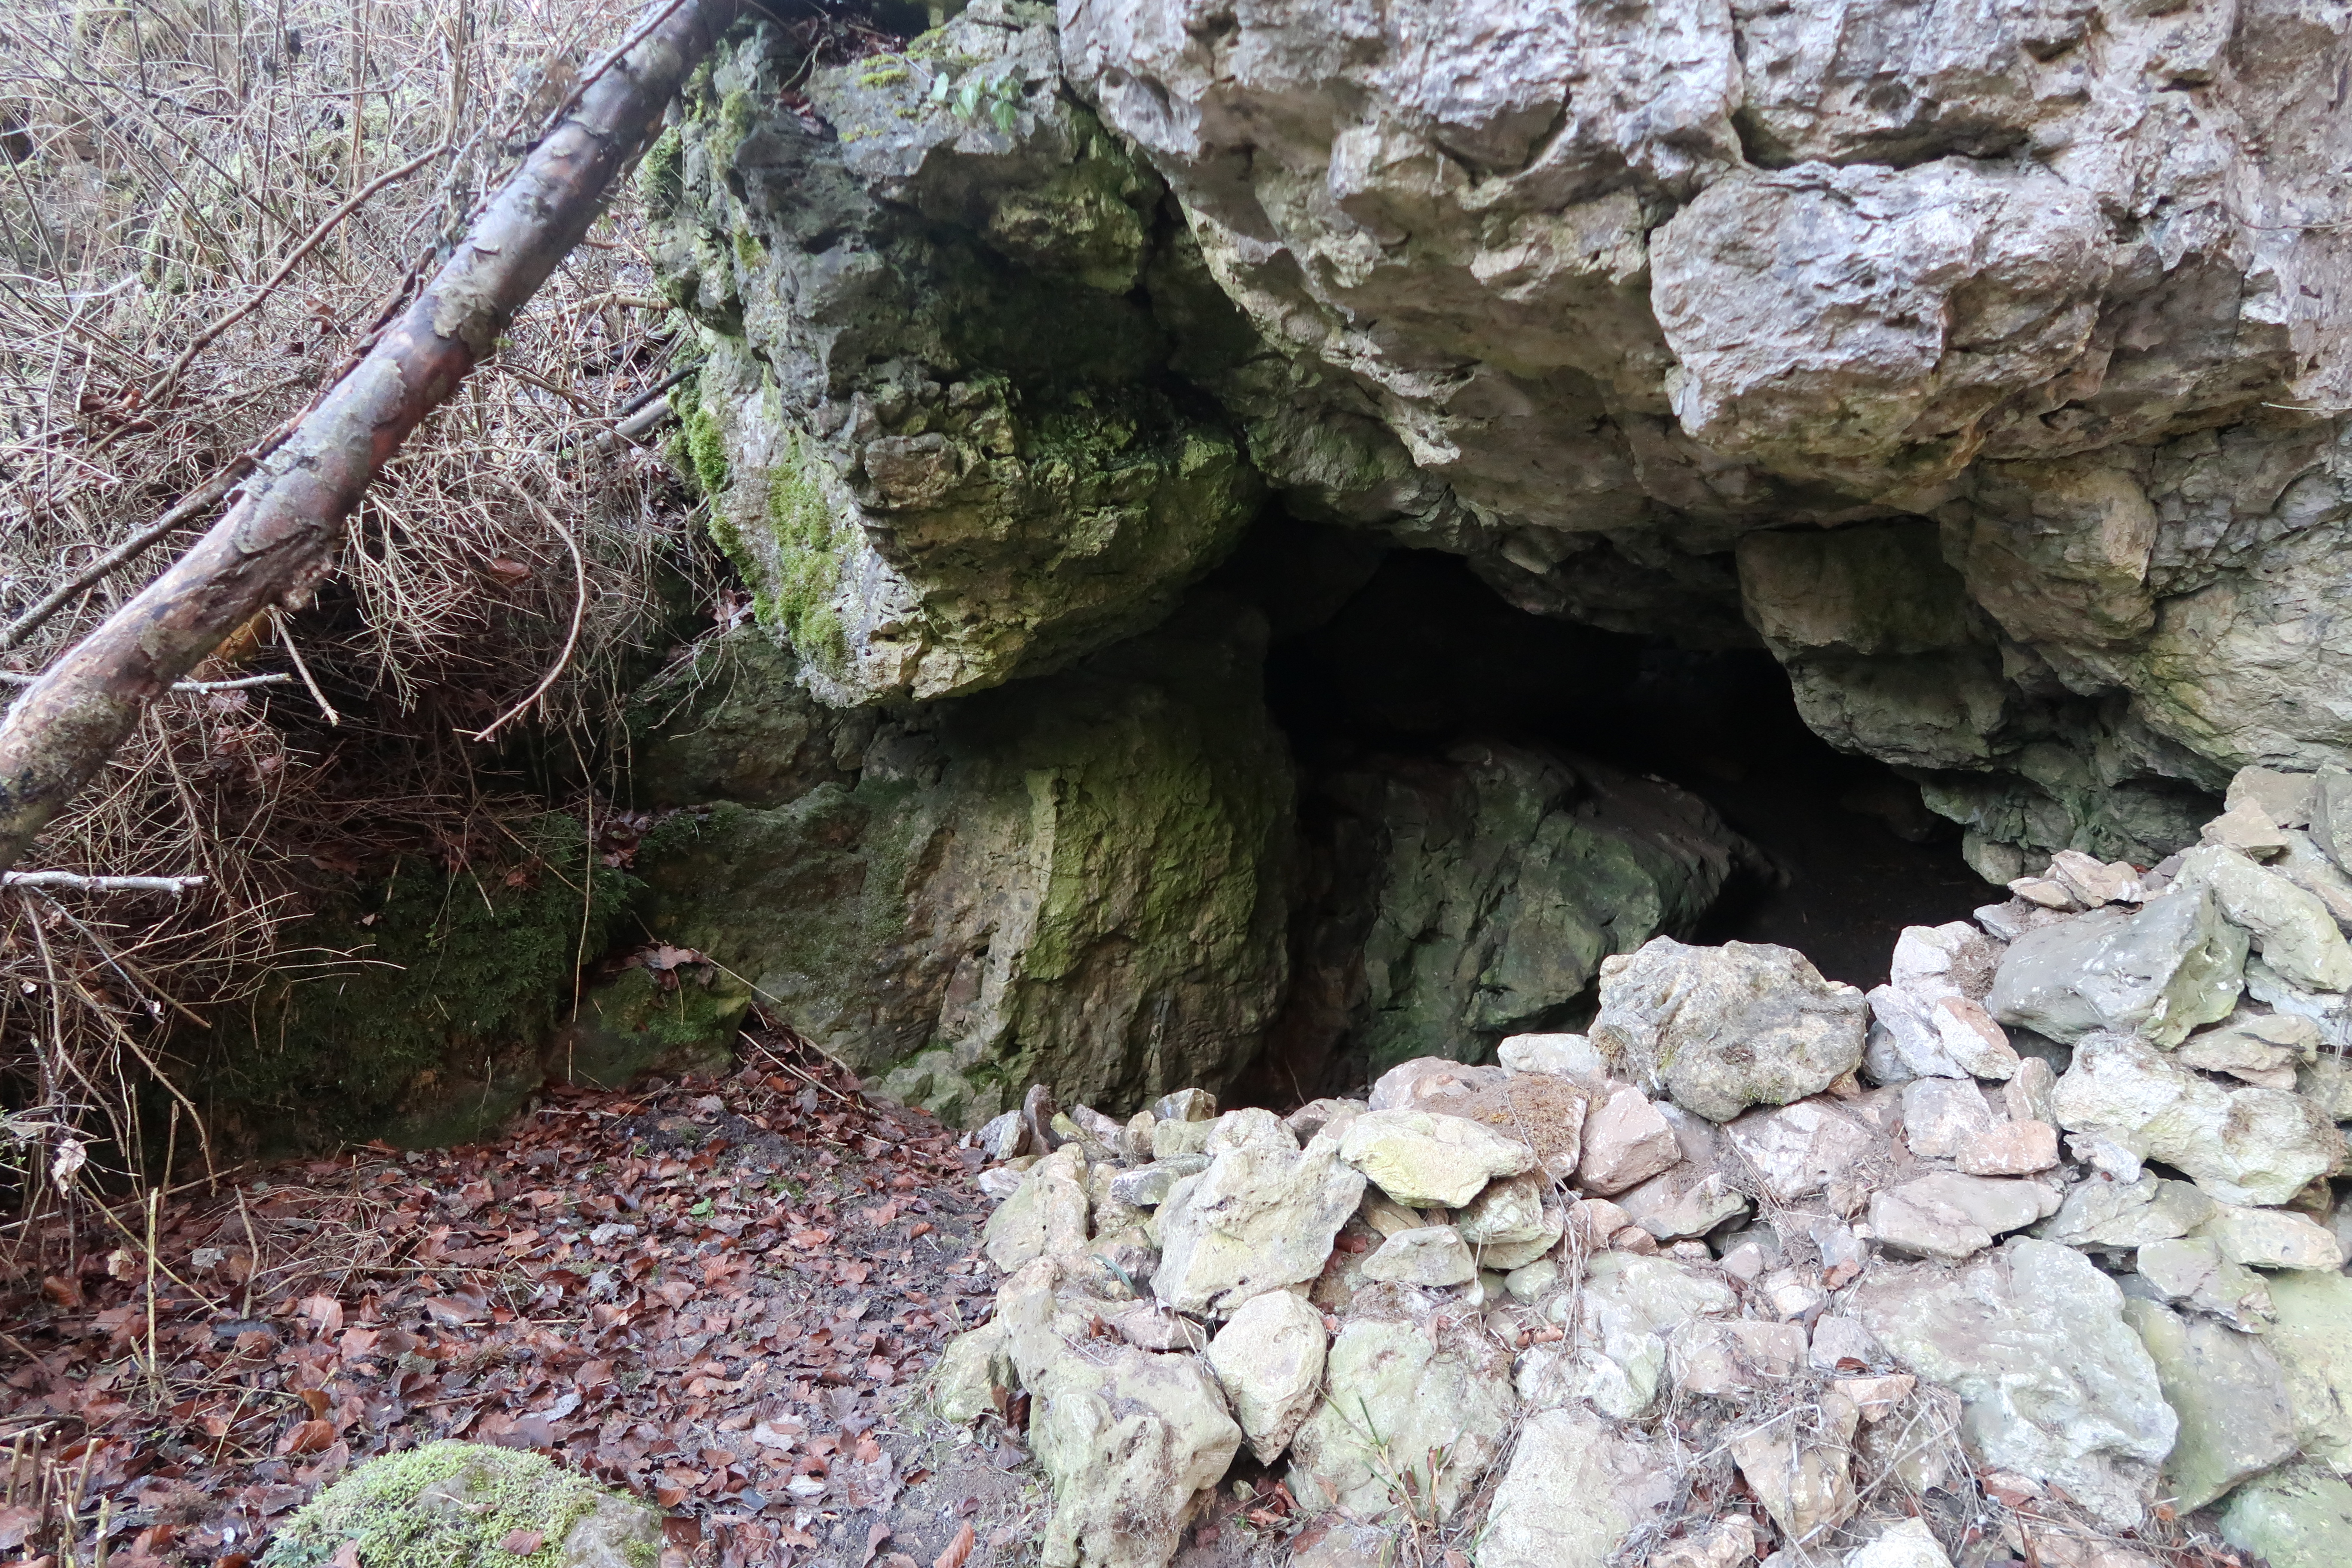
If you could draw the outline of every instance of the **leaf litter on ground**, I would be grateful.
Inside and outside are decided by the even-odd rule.
[[[16,1368],[0,1379],[0,1438],[79,1479],[70,1531],[58,1511],[23,1525],[22,1550],[65,1545],[90,1563],[102,1502],[112,1568],[201,1563],[245,1568],[285,1516],[362,1458],[452,1436],[541,1452],[664,1510],[667,1561],[736,1565],[878,1562],[932,1534],[951,1563],[971,1553],[970,1498],[891,1521],[903,1489],[932,1479],[899,1408],[948,1338],[986,1319],[996,1282],[975,1248],[989,1206],[971,1181],[980,1157],[929,1116],[864,1099],[852,1074],[786,1034],[762,1033],[734,1075],[611,1092],[557,1088],[490,1142],[407,1153],[379,1145],[268,1170],[162,1205],[152,1273],[143,1248],[94,1242],[89,1226],[45,1237],[54,1271],[11,1283],[0,1307]]]

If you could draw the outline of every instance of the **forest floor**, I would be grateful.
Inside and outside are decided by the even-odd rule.
[[[611,1093],[558,1090],[489,1142],[424,1153],[375,1147],[223,1181],[118,1217],[110,1235],[58,1231],[40,1239],[54,1266],[0,1303],[13,1369],[0,1383],[0,1445],[10,1445],[0,1552],[49,1568],[198,1563],[244,1568],[289,1512],[361,1458],[456,1436],[541,1451],[654,1503],[666,1512],[667,1564],[816,1563],[898,1568],[1033,1561],[1046,1507],[1015,1429],[987,1418],[977,1435],[954,1433],[923,1415],[917,1386],[946,1340],[986,1317],[997,1281],[975,1248],[989,1206],[973,1183],[980,1157],[928,1116],[865,1100],[848,1074],[807,1047],[769,1036],[734,1075]]]

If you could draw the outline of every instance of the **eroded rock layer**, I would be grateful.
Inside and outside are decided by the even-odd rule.
[[[794,641],[810,687],[836,704],[957,691],[1047,668],[1147,625],[1238,535],[1265,476],[1289,510],[1459,552],[1523,607],[1709,647],[1760,639],[1790,666],[1811,721],[1835,742],[1919,772],[1982,868],[2005,879],[2059,847],[2152,859],[2242,764],[2318,766],[2342,755],[2348,660],[2326,600],[2347,552],[2345,213],[2347,11],[2337,4],[1995,7],[1382,4],[1344,12],[1259,0],[1066,0],[1060,10],[985,0],[900,52],[804,72],[769,33],[739,42],[648,169],[673,287],[716,334],[696,413],[698,449],[767,622]]]

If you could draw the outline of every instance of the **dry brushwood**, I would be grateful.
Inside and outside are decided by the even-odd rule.
[[[737,0],[668,0],[568,99],[563,116],[477,218],[446,263],[352,370],[261,462],[231,510],[164,574],[54,663],[0,721],[0,868],[14,864],[43,826],[98,773],[153,700],[259,612],[300,602],[332,566],[349,518],[373,479],[406,437],[494,347],[506,323],[588,230],[614,176],[641,146],[656,119],[738,11]]]

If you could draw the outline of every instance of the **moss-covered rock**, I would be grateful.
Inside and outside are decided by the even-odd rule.
[[[510,854],[453,872],[421,855],[402,860],[384,878],[317,896],[318,914],[289,929],[289,937],[320,951],[322,963],[278,981],[248,1012],[212,1032],[215,1053],[200,1080],[230,1130],[265,1152],[374,1137],[409,1147],[465,1142],[498,1124],[546,1080],[558,1032],[569,1020],[581,963],[599,958],[636,887],[627,873],[597,862],[591,872],[580,822],[553,814],[524,826]]]
[[[366,1568],[654,1568],[661,1545],[660,1514],[535,1454],[446,1439],[363,1462],[293,1515],[261,1557],[263,1568],[321,1568],[349,1542]]]
[[[1033,1079],[1103,1109],[1130,1109],[1180,1086],[1226,1084],[1252,1054],[1283,992],[1291,882],[1291,774],[1285,747],[1265,716],[1260,688],[1263,627],[1254,616],[1212,600],[1156,633],[1055,676],[928,707],[876,732],[854,782],[828,781],[770,807],[723,801],[668,818],[646,837],[637,863],[651,889],[646,918],[663,940],[699,950],[745,979],[802,1033],[899,1097],[967,1121],[994,1113]]]
[[[779,82],[802,71],[778,34],[756,28],[727,47],[641,178],[656,222],[656,252],[674,296],[705,322],[709,357],[683,413],[683,466],[714,499],[713,533],[753,588],[756,618],[795,650],[801,681],[835,706],[969,691],[1052,668],[1155,622],[1234,544],[1259,504],[1260,484],[1226,421],[1169,371],[1170,344],[1136,289],[1166,224],[1160,184],[1063,92],[1050,7],[982,3],[898,54],[806,72],[806,97],[824,127],[777,106]]]

